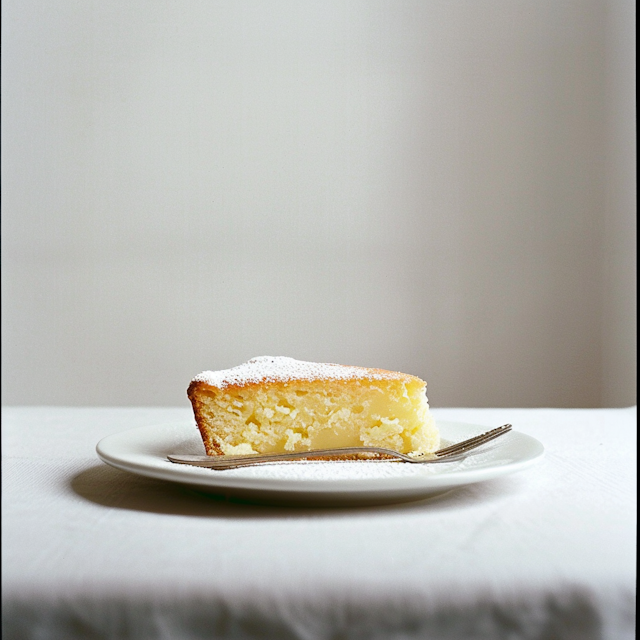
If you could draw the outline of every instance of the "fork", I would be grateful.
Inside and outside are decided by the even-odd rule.
[[[512,424],[506,424],[450,446],[440,449],[433,453],[414,456],[401,453],[390,449],[368,446],[327,449],[271,454],[256,454],[243,456],[225,455],[218,456],[175,454],[167,455],[168,460],[174,463],[186,464],[219,470],[223,470],[289,460],[311,459],[369,453],[387,456],[382,460],[399,461],[421,464],[449,462],[462,459],[466,453],[509,432],[512,428]]]

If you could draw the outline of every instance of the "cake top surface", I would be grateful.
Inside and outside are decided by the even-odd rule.
[[[197,375],[192,382],[202,382],[213,387],[222,388],[230,386],[243,386],[268,382],[283,383],[294,381],[322,381],[364,379],[369,380],[420,380],[414,376],[403,373],[362,367],[350,366],[328,363],[320,363],[301,361],[292,358],[280,356],[260,356],[252,359],[245,363],[229,369],[217,371],[205,371]]]

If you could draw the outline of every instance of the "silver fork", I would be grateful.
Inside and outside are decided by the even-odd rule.
[[[423,464],[451,462],[463,458],[466,453],[509,432],[512,428],[512,424],[505,424],[482,434],[438,450],[431,454],[411,456],[390,449],[368,446],[328,449],[321,449],[288,453],[268,454],[256,454],[243,456],[223,455],[217,456],[177,454],[172,454],[167,456],[170,462],[210,468],[217,470],[223,470],[275,462],[313,458],[320,458],[368,453],[378,454],[386,456],[382,460]]]

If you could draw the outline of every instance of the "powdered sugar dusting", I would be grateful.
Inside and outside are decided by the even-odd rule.
[[[406,380],[414,377],[403,373],[328,363],[305,362],[282,356],[260,356],[233,368],[219,371],[205,371],[194,377],[193,382],[203,382],[213,387],[220,388],[231,386],[242,386],[270,382],[289,382],[297,380],[311,381],[364,379],[371,380]]]

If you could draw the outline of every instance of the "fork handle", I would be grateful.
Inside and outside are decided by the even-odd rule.
[[[228,455],[212,456],[190,455],[176,455],[172,454],[167,456],[171,462],[216,469],[228,469],[286,460],[313,459],[322,457],[351,455],[363,453],[371,453],[384,455],[397,460],[412,460],[407,456],[393,450],[374,447],[359,446],[355,447],[293,452],[286,453],[237,456]]]

